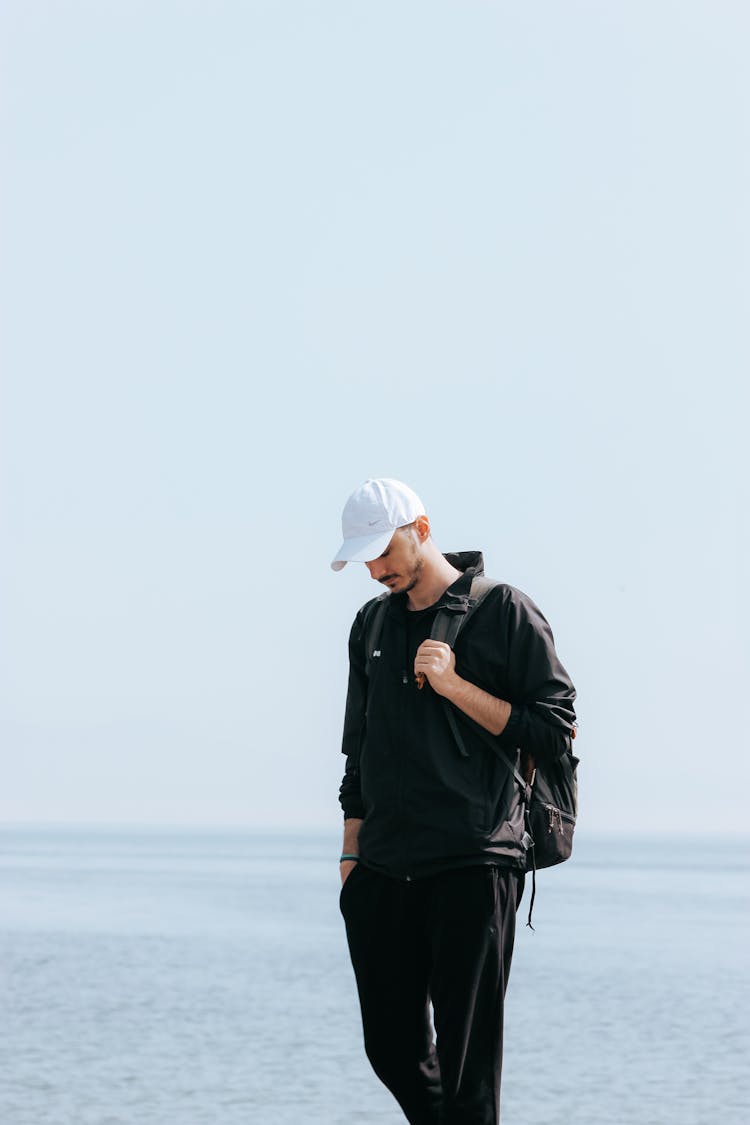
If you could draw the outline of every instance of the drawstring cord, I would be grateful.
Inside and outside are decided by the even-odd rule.
[[[532,873],[532,892],[526,926],[535,932],[535,929],[532,923],[532,916],[536,893],[536,873],[535,850],[534,843],[531,832],[530,817],[530,808],[532,789],[536,771],[533,770],[530,781],[526,784],[525,800],[524,819],[526,832],[531,840],[530,851],[531,855]]]
[[[532,870],[532,891],[530,904],[526,926],[535,932],[535,928],[532,924],[532,915],[536,892],[536,867],[533,844],[531,848]]]

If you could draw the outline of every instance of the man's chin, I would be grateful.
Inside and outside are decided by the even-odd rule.
[[[397,578],[381,583],[392,593],[398,593],[407,592],[411,587],[407,580],[402,578]]]
[[[401,577],[386,581],[382,584],[392,593],[408,593],[414,588],[418,580],[418,576],[412,576],[408,578]]]

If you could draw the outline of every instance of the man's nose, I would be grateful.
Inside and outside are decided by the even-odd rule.
[[[365,564],[372,578],[378,580],[385,572],[385,567],[384,560],[376,559]]]

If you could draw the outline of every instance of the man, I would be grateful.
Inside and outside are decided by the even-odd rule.
[[[340,794],[345,821],[340,902],[359,994],[368,1059],[413,1125],[494,1125],[498,1122],[504,1000],[530,839],[524,825],[524,795],[514,775],[534,760],[560,756],[569,748],[575,690],[557,657],[548,623],[528,596],[505,584],[494,585],[458,634],[454,650],[429,636],[438,609],[462,602],[484,566],[480,552],[441,555],[431,537],[429,520],[417,495],[399,480],[368,480],[350,496],[343,511],[343,545],[331,565],[336,571],[350,562],[364,562],[371,576],[391,593],[379,614],[381,599],[370,600],[356,615],[349,641],[350,670],[343,739],[346,767]],[[368,652],[376,613],[381,619],[379,634]],[[436,1041],[429,1016],[432,1003]]]

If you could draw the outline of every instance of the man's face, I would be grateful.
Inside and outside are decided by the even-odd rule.
[[[408,592],[416,585],[423,567],[423,560],[417,534],[413,524],[409,526],[397,529],[384,553],[376,559],[365,563],[373,579],[383,584],[394,593]]]

